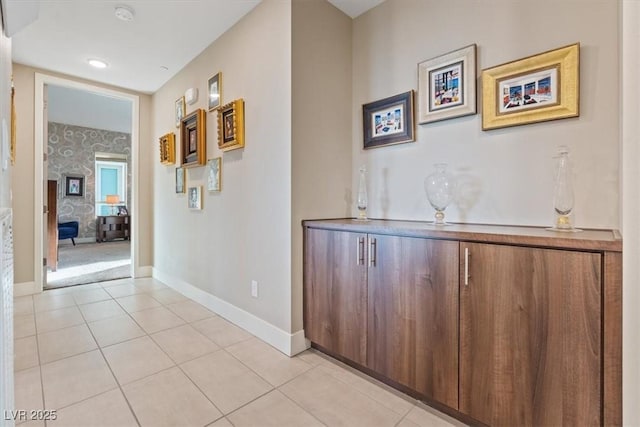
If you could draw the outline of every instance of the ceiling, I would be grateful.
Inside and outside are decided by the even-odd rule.
[[[113,85],[146,93],[152,93],[156,91],[209,45],[255,7],[262,0],[125,0],[121,2],[110,0],[1,0],[9,5],[10,20],[18,20],[20,13],[33,13],[33,3],[39,3],[38,18],[12,36],[12,55],[14,62]],[[352,18],[382,2],[384,0],[328,0]],[[134,21],[124,22],[115,17],[115,7],[122,5],[132,8],[134,14]],[[101,59],[109,64],[105,69],[92,68],[87,61],[91,58]],[[31,10],[24,11],[28,4]]]

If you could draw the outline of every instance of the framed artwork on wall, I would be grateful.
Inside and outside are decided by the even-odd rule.
[[[579,60],[580,44],[576,43],[571,45],[521,59],[486,69],[482,71],[482,87],[483,101],[482,124],[483,130],[487,130],[579,116]]]
[[[64,175],[65,182],[64,193],[65,197],[84,197],[85,191],[85,177],[82,175]]]
[[[221,192],[221,178],[222,158],[218,156],[217,158],[209,159],[207,163],[207,190],[211,192]]]
[[[185,191],[185,169],[181,167],[177,167],[175,171],[175,175],[176,175],[175,179],[176,193],[184,193]]]
[[[184,118],[186,110],[186,105],[184,96],[181,97],[175,101],[175,120],[176,128],[180,128],[181,120]]]
[[[160,162],[164,165],[170,165],[175,163],[175,134],[171,132],[159,138]]]
[[[363,125],[364,147],[366,149],[414,141],[414,90],[410,91],[363,105]]]
[[[476,45],[473,44],[457,50],[422,62],[418,64],[418,122],[421,124],[474,114],[477,110],[476,101]]]
[[[208,80],[208,108],[210,112],[218,108],[222,103],[222,74],[223,73],[219,72]]]
[[[205,165],[206,161],[206,135],[205,131],[206,115],[204,109],[198,109],[193,112],[181,120],[180,134],[181,136],[181,163],[183,167],[191,167]]]
[[[202,208],[201,193],[202,195],[202,186],[188,187],[188,205],[189,209],[196,210],[201,210]]]
[[[227,151],[242,148],[244,147],[244,103],[243,99],[237,99],[219,108],[217,117],[218,127],[218,146],[223,151]]]

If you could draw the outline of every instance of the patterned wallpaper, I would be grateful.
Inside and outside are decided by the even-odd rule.
[[[130,203],[131,199],[131,139],[130,134],[82,127],[52,122],[48,122],[48,180],[58,180],[58,218],[59,222],[75,220],[79,221],[79,237],[95,237],[96,224],[95,219],[95,152],[127,154],[127,206],[131,215]],[[85,197],[64,197],[64,176],[67,174],[85,175]]]

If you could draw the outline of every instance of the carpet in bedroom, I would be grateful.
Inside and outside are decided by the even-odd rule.
[[[130,241],[114,241],[99,243],[79,243],[75,246],[69,245],[59,245],[58,268],[56,272],[48,271],[46,288],[55,288],[117,279],[130,277],[131,262],[130,257]]]

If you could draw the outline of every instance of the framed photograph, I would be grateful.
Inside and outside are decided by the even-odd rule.
[[[239,99],[218,108],[218,114],[217,118],[218,126],[218,146],[223,151],[227,151],[237,149],[244,147],[244,103],[243,99]]]
[[[176,187],[176,193],[184,193],[185,191],[185,169],[181,167],[177,167],[175,171],[176,177],[175,181]]]
[[[221,156],[216,158],[210,159],[207,162],[207,190],[211,192],[221,192],[221,174],[222,160]]]
[[[476,96],[476,45],[474,44],[457,50],[422,62],[418,64],[418,122],[422,124],[469,115],[476,114],[477,109]]]
[[[65,191],[64,193],[65,197],[84,197],[85,193],[85,177],[81,175],[65,175]]]
[[[175,133],[169,133],[159,138],[160,163],[164,165],[171,165],[175,163]]]
[[[364,149],[415,141],[414,130],[414,90],[363,105],[363,123]]]
[[[186,105],[184,96],[181,97],[175,101],[175,118],[176,128],[179,128],[181,124],[181,120],[184,118],[186,110]]]
[[[482,120],[483,130],[487,130],[579,116],[579,56],[580,44],[571,45],[486,69],[482,71],[482,83],[483,105]]]
[[[128,210],[126,206],[122,205],[123,206],[118,206],[117,216],[124,216],[129,215]]]
[[[181,133],[181,163],[183,167],[189,167],[205,165],[206,161],[206,135],[205,131],[206,115],[204,109],[198,109],[193,112],[181,120],[180,135]]]
[[[210,112],[216,109],[221,106],[222,100],[222,74],[220,71],[208,80],[208,108]]]
[[[201,196],[202,190],[202,186],[188,187],[188,205],[189,209],[198,210],[202,209]]]

